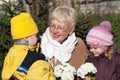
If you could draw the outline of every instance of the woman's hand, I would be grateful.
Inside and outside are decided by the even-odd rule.
[[[86,76],[84,80],[91,80],[90,77]]]

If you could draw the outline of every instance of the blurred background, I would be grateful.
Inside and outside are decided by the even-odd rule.
[[[120,0],[0,0],[0,77],[1,76],[1,72],[3,64],[4,59],[7,53],[9,48],[12,46],[12,42],[10,32],[10,19],[14,16],[22,12],[29,12],[32,16],[37,24],[37,25],[39,29],[39,34],[42,35],[45,30],[49,25],[49,15],[54,8],[58,6],[63,4],[67,4],[75,8],[78,14],[78,21],[75,32],[77,36],[81,37],[85,42],[86,35],[91,27],[98,25],[101,21],[106,20],[110,21],[112,25],[112,29],[111,31],[114,36],[114,42],[116,45],[118,51],[120,51],[120,4]],[[1,77],[0,78],[0,80],[1,80]]]

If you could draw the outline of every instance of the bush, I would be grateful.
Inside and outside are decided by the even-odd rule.
[[[12,41],[10,33],[10,19],[14,16],[20,13],[21,12],[25,12],[23,5],[23,4],[20,0],[19,3],[14,3],[16,4],[11,3],[7,3],[3,5],[1,5],[0,10],[0,57],[1,55],[0,60],[0,73],[1,71],[4,59],[4,56],[5,58],[7,51],[8,53],[8,49],[12,46]],[[103,17],[105,18],[97,16],[88,14],[87,16],[78,16],[78,21],[75,31],[77,36],[81,37],[85,42],[85,39],[88,32],[91,28],[92,27],[100,24],[101,21],[106,20],[110,21],[112,25],[112,29],[111,32],[113,33],[114,37],[114,39],[113,39],[119,50],[120,48],[120,23],[119,25],[120,21],[120,16],[108,16],[104,17],[106,16]],[[45,12],[44,10],[42,14],[41,12],[40,15],[36,16],[33,14],[32,15],[34,19],[38,26],[39,30],[39,34],[42,35],[42,34],[48,26],[48,22],[45,20],[44,20],[43,16],[48,15],[48,9],[45,8]]]

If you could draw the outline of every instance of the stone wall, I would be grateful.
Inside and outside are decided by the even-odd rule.
[[[82,14],[86,14],[90,13],[95,14],[102,14],[100,15],[105,14],[120,14],[120,1],[105,1],[103,2],[95,3],[81,4],[80,7],[80,13]]]

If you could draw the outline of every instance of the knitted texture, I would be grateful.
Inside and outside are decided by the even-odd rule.
[[[11,34],[13,39],[19,39],[27,37],[32,35],[38,33],[38,29],[36,25],[36,24],[32,18],[32,16],[28,13],[23,12],[23,13],[20,14],[16,16],[11,19]]]
[[[113,40],[113,36],[110,32],[111,28],[111,25],[109,21],[104,21],[102,22],[101,22],[99,26],[96,26],[91,29],[88,33],[86,39],[87,44],[90,45],[97,46],[103,48],[107,46],[109,46],[113,44],[112,38]]]

